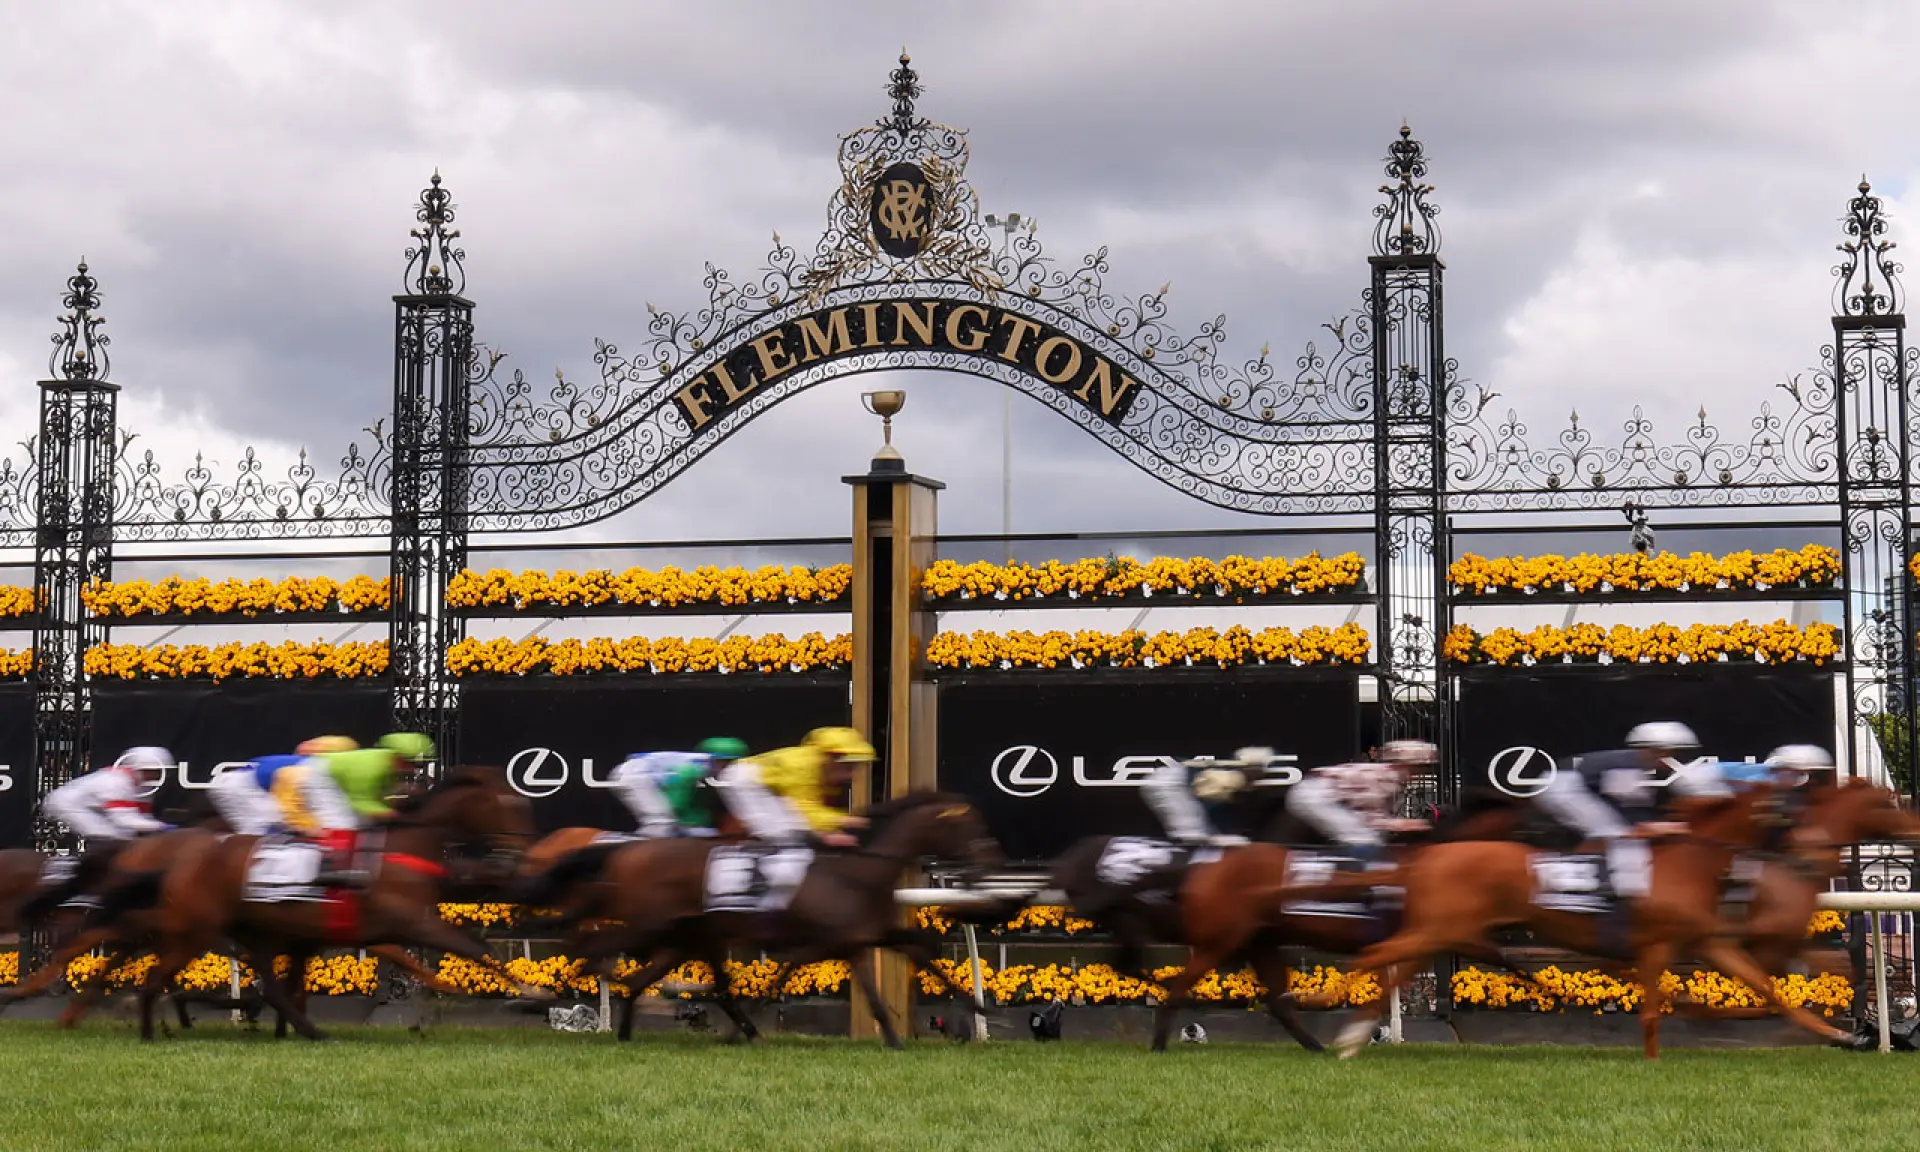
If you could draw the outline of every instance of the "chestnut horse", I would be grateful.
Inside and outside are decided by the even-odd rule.
[[[860,955],[878,947],[899,951],[934,978],[939,937],[929,932],[903,927],[893,891],[905,873],[924,857],[963,860],[975,868],[991,867],[1003,858],[977,810],[961,796],[928,791],[877,804],[865,813],[870,823],[857,850],[820,850],[788,905],[779,913],[708,912],[705,907],[707,860],[719,843],[712,839],[680,838],[639,841],[618,847],[608,858],[588,905],[575,905],[574,916],[597,921],[576,935],[572,953],[604,979],[618,955],[631,955],[643,961],[639,974],[618,981],[627,988],[619,1036],[631,1038],[634,998],[686,960],[703,961],[714,971],[714,998],[736,1029],[731,1039],[752,1039],[759,1033],[732,995],[725,959],[730,946],[756,946],[782,959],[784,972],[795,965],[838,959],[850,962],[855,982],[872,1006],[887,1046],[901,1048],[900,1037]]]
[[[102,912],[109,917],[139,906],[144,897],[158,900],[158,960],[140,989],[142,1038],[153,1037],[153,1004],[181,968],[226,937],[249,951],[266,1001],[303,1036],[318,1040],[320,1034],[274,973],[273,958],[283,954],[293,959],[293,973],[304,973],[306,959],[327,946],[405,945],[450,953],[482,965],[531,997],[544,995],[512,978],[478,939],[438,918],[437,908],[450,841],[485,842],[498,853],[517,853],[533,838],[526,801],[511,791],[499,769],[463,768],[453,772],[427,792],[401,801],[386,825],[382,866],[348,923],[337,919],[336,905],[305,902],[263,903],[245,900],[246,874],[257,836],[205,834],[141,892],[123,888],[119,908],[111,898]]]
[[[1344,1059],[1363,1048],[1394,995],[1420,964],[1443,952],[1483,955],[1496,948],[1490,934],[1496,928],[1524,924],[1536,937],[1571,951],[1603,956],[1601,917],[1538,908],[1531,859],[1536,849],[1517,843],[1480,842],[1433,844],[1399,871],[1407,900],[1403,926],[1393,937],[1362,952],[1354,969],[1380,975],[1383,996],[1343,1031],[1334,1046]],[[1667,997],[1657,977],[1681,955],[1696,954],[1755,990],[1772,1008],[1803,1029],[1829,1042],[1849,1042],[1851,1037],[1781,999],[1760,965],[1724,930],[1718,916],[1722,879],[1737,854],[1754,849],[1762,837],[1761,812],[1772,790],[1760,787],[1729,798],[1682,801],[1675,810],[1691,831],[1654,841],[1651,892],[1633,904],[1628,946],[1645,990],[1640,1009],[1645,1056],[1657,1059],[1660,1016]]]

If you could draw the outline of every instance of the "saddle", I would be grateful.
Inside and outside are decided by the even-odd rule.
[[[808,873],[815,857],[813,848],[756,843],[719,845],[709,854],[705,873],[703,905],[707,912],[764,913],[785,911]]]

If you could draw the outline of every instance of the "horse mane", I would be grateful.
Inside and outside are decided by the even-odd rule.
[[[402,796],[393,805],[395,812],[415,817],[427,804],[463,789],[483,787],[497,779],[505,779],[502,769],[477,766],[463,766],[449,770],[429,788]]]
[[[967,803],[964,798],[952,793],[937,791],[917,791],[870,806],[862,814],[868,819],[867,839],[894,820],[930,805]]]

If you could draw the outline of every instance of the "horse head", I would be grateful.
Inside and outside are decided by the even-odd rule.
[[[963,797],[952,793],[932,791],[913,793],[873,806],[865,813],[870,824],[863,846],[875,852],[911,858],[926,857],[964,861],[975,869],[994,866],[1004,861],[1004,854],[988,830],[979,810]]]
[[[1696,837],[1733,849],[1749,849],[1759,846],[1766,837],[1770,817],[1776,810],[1776,790],[1771,784],[1737,790],[1730,795],[1687,797],[1674,803],[1674,815],[1689,826]]]
[[[397,822],[438,830],[457,842],[485,846],[494,856],[518,858],[533,841],[535,833],[528,801],[511,789],[502,768],[470,766],[451,769],[429,789],[403,798],[396,806]]]
[[[1859,843],[1868,840],[1920,840],[1920,816],[1904,808],[1893,790],[1857,778],[1819,789],[1809,805],[1802,826],[1812,830],[1830,845],[1837,846]]]

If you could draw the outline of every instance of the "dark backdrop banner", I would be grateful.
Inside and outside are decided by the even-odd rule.
[[[299,742],[318,735],[348,735],[366,746],[391,729],[390,698],[386,686],[363,686],[232,682],[216,687],[97,687],[94,694],[92,736],[96,767],[110,763],[130,746],[156,745],[170,749],[179,764],[153,799],[158,812],[177,816],[193,807],[223,765],[246,762],[263,755],[291,753]]]
[[[461,758],[468,763],[505,767],[513,787],[531,799],[542,832],[569,825],[631,830],[634,820],[609,789],[613,770],[635,752],[690,749],[708,737],[733,736],[757,751],[796,744],[811,728],[849,723],[849,687],[844,683],[791,683],[730,677],[721,683],[564,685],[547,682],[467,685],[463,693],[460,723]]]
[[[1155,683],[1150,679],[1120,683],[1076,682],[1070,672],[1045,680],[1002,684],[972,683],[942,685],[939,724],[939,778],[942,788],[967,795],[981,810],[1010,859],[1039,860],[1054,857],[1083,836],[1099,833],[1155,834],[1160,829],[1139,793],[1139,783],[1168,758],[1228,757],[1241,746],[1269,746],[1306,768],[1353,759],[1360,752],[1357,681],[1353,675],[1250,678],[1215,677]],[[1276,788],[1250,809],[1267,816],[1281,793]]]
[[[1458,746],[1463,798],[1470,807],[1508,796],[1532,795],[1576,755],[1623,746],[1629,729],[1642,722],[1667,719],[1687,724],[1703,742],[1702,754],[1720,760],[1762,759],[1778,745],[1809,742],[1831,750],[1835,741],[1835,674],[1830,670],[1702,669],[1697,671],[1635,671],[1529,675],[1522,671],[1462,678],[1458,706]]]
[[[0,848],[30,847],[37,778],[33,763],[33,737],[34,705],[31,691],[23,686],[0,690]]]

